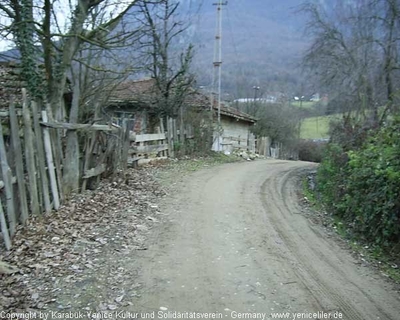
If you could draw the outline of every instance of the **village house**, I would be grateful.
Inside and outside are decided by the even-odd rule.
[[[153,78],[134,81],[127,81],[120,84],[114,89],[109,98],[107,106],[105,110],[112,122],[121,125],[124,118],[133,120],[133,125],[132,130],[138,134],[155,133],[160,125],[160,121],[154,107],[152,98],[156,93],[155,87]],[[229,106],[225,103],[221,103],[220,111],[221,119],[221,135],[220,140],[221,150],[227,153],[231,153],[236,149],[255,151],[255,139],[251,131],[252,126],[256,123],[256,118],[249,115]],[[185,105],[189,108],[200,110],[210,110],[211,106],[210,97],[194,90],[186,99]],[[217,119],[218,106],[215,101],[212,108],[215,115],[213,119]],[[219,134],[214,133],[214,144]],[[213,149],[217,149],[214,145]]]

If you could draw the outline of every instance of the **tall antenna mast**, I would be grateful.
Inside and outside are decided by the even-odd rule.
[[[221,103],[221,86],[222,64],[222,10],[223,6],[228,4],[227,1],[218,0],[218,2],[212,4],[217,7],[217,20],[215,41],[214,52],[213,71],[212,88],[211,111],[212,113],[215,101],[215,96],[217,96],[218,114],[218,122],[217,151],[221,151],[220,144],[220,132],[221,124],[220,126],[221,119],[220,115]]]

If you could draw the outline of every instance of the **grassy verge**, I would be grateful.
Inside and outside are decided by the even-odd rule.
[[[400,248],[394,248],[390,252],[378,246],[369,244],[364,242],[351,232],[351,229],[346,227],[346,223],[336,216],[325,213],[326,211],[322,203],[319,201],[315,192],[309,188],[308,178],[306,175],[302,181],[302,196],[306,198],[308,206],[319,218],[314,220],[335,232],[338,236],[346,241],[349,247],[359,260],[376,268],[385,276],[400,284]]]

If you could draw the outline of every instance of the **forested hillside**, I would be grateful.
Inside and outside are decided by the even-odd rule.
[[[263,87],[264,91],[296,91],[300,86],[300,74],[301,56],[308,43],[308,38],[304,35],[305,23],[304,15],[298,12],[302,0],[281,1],[277,0],[237,0],[229,1],[227,6],[223,6],[223,87],[224,91],[243,97],[253,95],[252,86],[257,85]],[[209,86],[211,81],[214,41],[216,26],[216,7],[212,5],[213,1],[188,1],[184,1],[186,9],[190,13],[191,25],[186,35],[185,41],[191,41],[195,46],[196,54],[194,64],[194,69],[198,76],[199,85]]]

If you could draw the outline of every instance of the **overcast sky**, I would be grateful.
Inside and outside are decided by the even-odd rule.
[[[54,15],[52,19],[52,31],[56,33],[65,33],[68,29],[70,25],[71,13],[77,2],[77,0],[59,0],[54,2]],[[116,15],[125,9],[127,5],[132,1],[129,0],[105,0],[99,8],[101,12],[104,12],[107,18],[112,17]],[[0,39],[0,51],[4,51],[12,48],[14,42],[5,40],[3,36]],[[10,20],[3,16],[5,15],[0,10],[0,25],[10,25]],[[36,21],[42,21],[43,16],[41,11],[43,10],[39,9],[34,12],[34,17]],[[37,8],[43,8],[43,0],[33,0]],[[85,28],[90,29],[89,24]],[[9,39],[13,39],[10,36]]]

